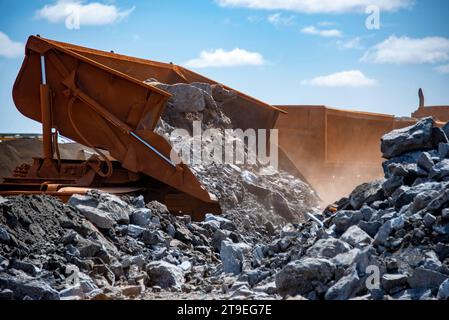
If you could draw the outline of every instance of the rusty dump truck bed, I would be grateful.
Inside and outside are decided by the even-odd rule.
[[[351,192],[355,186],[364,182],[383,177],[382,166],[382,155],[380,151],[380,140],[383,135],[395,129],[405,127],[415,123],[416,119],[402,119],[389,115],[363,112],[340,110],[323,106],[297,105],[277,106],[288,112],[288,116],[279,117],[275,127],[279,130],[279,146],[295,164],[306,178],[319,193],[324,202],[330,203]]]
[[[164,138],[156,134],[154,130],[171,94],[144,82],[150,78],[167,84],[200,82],[212,84],[216,82],[179,66],[115,54],[42,38],[38,36],[31,36],[26,45],[24,61],[13,88],[13,99],[18,110],[27,117],[42,123],[43,157],[34,159],[33,164],[19,164],[10,177],[6,177],[0,187],[0,195],[31,194],[46,194],[59,196],[65,200],[73,193],[82,193],[94,189],[122,192],[145,192],[149,199],[158,200],[166,204],[173,213],[190,214],[196,219],[201,219],[205,213],[221,213],[217,199],[204,188],[185,164],[171,154],[171,146]],[[236,93],[236,98],[222,106],[225,114],[230,117],[235,128],[272,129],[280,113],[284,111],[223,85],[226,88]],[[97,151],[98,155],[86,161],[60,158],[57,141],[58,133]]]

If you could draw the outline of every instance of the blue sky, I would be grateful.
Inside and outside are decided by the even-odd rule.
[[[48,38],[139,57],[185,65],[207,76],[272,104],[323,104],[334,107],[408,116],[417,107],[417,88],[423,87],[428,105],[449,104],[449,1],[445,0],[249,0],[63,0],[39,0],[31,1],[0,0],[0,132],[40,132],[40,125],[25,118],[16,110],[11,97],[12,86],[23,59],[23,48],[28,35],[39,34]],[[380,29],[368,30],[364,24],[368,16],[364,9],[371,4],[377,5],[380,11]],[[79,13],[79,29],[73,29],[67,17],[73,17],[74,11]]]

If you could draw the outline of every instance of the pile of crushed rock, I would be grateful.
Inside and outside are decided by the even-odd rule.
[[[191,166],[193,171],[203,185],[218,198],[223,211],[223,216],[207,215],[204,222],[194,223],[187,217],[173,217],[165,206],[157,202],[144,203],[143,198],[119,197],[105,193],[91,192],[84,196],[73,196],[67,205],[54,198],[42,196],[26,196],[1,199],[0,236],[0,298],[13,299],[101,299],[154,298],[168,292],[175,292],[178,298],[193,293],[208,297],[235,298],[242,297],[235,289],[245,290],[237,279],[247,279],[254,286],[275,274],[269,265],[253,271],[253,266],[261,267],[257,261],[249,259],[251,248],[262,243],[270,243],[273,236],[287,223],[304,221],[305,214],[316,210],[318,198],[305,182],[287,173],[258,165],[200,164]],[[173,94],[156,131],[169,137],[172,131],[180,128],[190,131],[194,120],[201,120],[203,129],[213,128],[223,130],[232,128],[231,120],[221,111],[221,103],[234,98],[234,94],[220,86],[211,86],[206,84],[172,85],[152,83]],[[253,298],[276,298],[276,293],[270,285],[254,292]],[[185,140],[172,141],[175,147],[190,142]],[[262,174],[269,169],[271,174]]]
[[[302,193],[303,183],[281,172],[266,176],[260,174],[259,167],[193,167],[196,174],[209,190],[216,192],[224,209],[223,216],[206,215],[204,222],[192,222],[189,216],[173,217],[165,206],[157,202],[145,203],[142,197],[118,197],[105,193],[91,192],[84,196],[73,196],[67,205],[51,197],[36,196],[0,198],[0,299],[152,299],[160,297],[180,298],[184,297],[238,299],[310,299],[314,300],[449,299],[449,139],[449,123],[441,130],[429,117],[410,127],[393,131],[382,138],[381,147],[384,157],[385,179],[360,185],[350,195],[318,214],[312,203],[308,207]],[[302,215],[315,213],[315,219],[304,219]],[[169,126],[174,127],[168,123],[161,123],[160,129]],[[276,192],[282,197],[282,201],[276,201]]]
[[[195,175],[206,189],[217,197],[222,208],[225,217],[230,218],[240,226],[252,227],[269,223],[280,225],[290,222],[299,222],[305,220],[305,214],[314,210],[318,207],[319,199],[316,193],[301,179],[282,170],[258,163],[250,164],[246,160],[244,164],[220,163],[215,162],[206,164],[192,162],[188,164]],[[236,98],[236,94],[218,84],[212,85],[206,83],[178,84],[170,85],[160,83],[153,79],[146,82],[172,94],[156,130],[160,135],[165,136],[176,150],[190,150],[192,154],[193,146],[197,143],[204,149],[209,145],[210,139],[194,136],[179,138],[170,134],[177,129],[183,129],[192,134],[192,121],[201,121],[201,130],[214,129],[225,138],[225,129],[232,129],[232,121],[222,111],[222,105]],[[237,137],[232,137],[233,141],[238,140],[245,146],[244,157],[248,160],[248,145],[244,143]]]
[[[414,126],[394,131],[384,136],[381,142],[381,150],[386,160],[383,165],[386,179],[361,185],[347,198],[341,199],[336,205],[323,212],[323,228],[319,229],[312,226],[301,226],[297,228],[295,238],[300,244],[297,248],[301,253],[293,258],[275,277],[276,288],[282,296],[297,296],[309,299],[405,299],[421,300],[449,298],[449,142],[449,123],[442,129],[435,126],[431,117],[420,121]]]

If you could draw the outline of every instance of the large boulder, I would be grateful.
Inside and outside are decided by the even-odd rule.
[[[130,223],[145,228],[149,226],[151,224],[152,214],[151,210],[147,208],[141,208],[132,212],[131,216],[130,217]]]
[[[234,243],[224,240],[221,244],[220,257],[222,261],[223,267],[223,271],[226,273],[230,273],[236,275],[240,274],[242,271],[244,256],[244,251],[249,251],[250,247],[248,245],[241,243]]]
[[[87,206],[79,204],[80,205],[76,205],[76,207],[79,211],[82,214],[91,222],[97,227],[101,229],[109,229],[113,228],[116,224],[116,221],[111,217],[109,213],[90,206]],[[72,198],[74,197],[73,195]]]
[[[449,279],[449,277],[439,272],[428,269],[421,267],[419,267],[414,270],[412,275],[407,280],[411,288],[419,288],[432,289],[439,288],[442,283]]]
[[[13,299],[23,299],[26,297],[30,298],[34,300],[59,300],[60,298],[59,293],[43,280],[31,277],[21,271],[16,271],[12,274],[4,274],[6,273],[0,275],[0,290],[11,290],[13,293]]]
[[[306,255],[310,257],[323,258],[333,258],[339,254],[347,252],[351,250],[351,246],[347,243],[341,240],[333,238],[326,239],[321,239],[316,242],[313,246],[308,249]]]
[[[355,296],[361,288],[361,280],[358,275],[356,267],[355,266],[350,269],[349,270],[348,274],[339,279],[331,288],[329,288],[325,295],[325,300],[347,300]]]
[[[443,160],[435,165],[434,165],[430,171],[429,176],[431,179],[438,180],[442,179],[448,176],[449,176],[449,159],[445,159]]]
[[[356,210],[359,210],[365,204],[370,204],[376,201],[383,200],[384,196],[382,187],[383,180],[379,180],[371,182],[362,184],[354,189],[349,198],[351,206]]]
[[[176,111],[181,112],[203,112],[206,106],[206,101],[204,96],[206,92],[196,86],[188,84],[180,83],[172,85],[165,84],[154,82],[151,84],[170,93],[172,95],[169,101]]]
[[[113,227],[117,224],[129,224],[129,216],[133,209],[125,202],[115,195],[96,191],[91,191],[84,195],[73,195],[69,200],[68,204],[76,208],[90,221],[99,228],[104,229],[109,229]]]
[[[303,258],[303,259],[292,262],[286,265],[275,277],[276,286],[280,295],[287,296],[305,295],[315,289],[316,286],[327,283],[329,281],[334,277],[335,265],[327,259],[315,258]]]
[[[433,132],[434,122],[432,118],[425,118],[412,126],[396,130],[393,131],[383,136],[381,140],[381,150],[384,157],[388,159],[395,157],[407,152],[416,150],[427,149],[431,149],[433,145]]]
[[[170,288],[180,289],[185,282],[184,273],[182,269],[174,265],[164,261],[159,261],[155,262],[151,262],[146,266],[146,270],[150,279],[150,283],[154,286],[158,286],[165,289]]]
[[[351,226],[339,239],[348,243],[352,246],[354,247],[361,248],[365,247],[371,244],[373,240],[367,233],[357,226]]]

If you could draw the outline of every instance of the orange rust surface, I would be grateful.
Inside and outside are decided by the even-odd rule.
[[[426,106],[420,108],[412,114],[412,117],[419,118],[427,117],[431,116],[435,119],[442,122],[448,122],[449,120],[449,106]]]
[[[24,62],[14,85],[13,92],[14,101],[19,111],[26,116],[42,123],[47,134],[50,128],[57,130],[64,136],[87,146],[107,150],[113,158],[119,161],[122,167],[128,171],[130,177],[134,174],[143,174],[203,202],[217,203],[201,185],[187,166],[182,163],[175,165],[169,161],[171,147],[165,139],[153,132],[171,94],[152,86],[144,83],[132,75],[104,64],[58,43],[38,37],[31,36],[27,42]],[[34,179],[56,181],[61,178],[77,179],[73,186],[89,187],[85,181],[93,181],[89,171],[82,168],[87,165],[74,165],[76,170],[80,169],[84,172],[62,172],[55,159],[50,159],[42,164],[36,163],[24,178],[30,181]],[[49,93],[49,99],[41,99],[43,82]],[[43,106],[50,107],[51,116],[42,117]],[[42,57],[45,61],[45,72],[41,72]],[[49,151],[49,141],[44,141],[44,148]],[[106,178],[115,178],[109,173]],[[111,164],[105,157],[104,163]],[[7,183],[4,187],[11,188]],[[63,168],[68,166],[63,162]],[[132,182],[131,178],[126,181]]]

